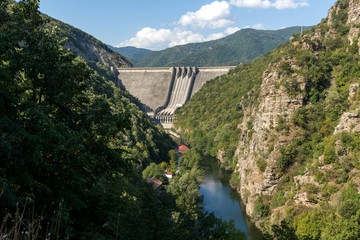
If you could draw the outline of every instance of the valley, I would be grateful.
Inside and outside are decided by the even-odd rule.
[[[119,48],[109,46],[81,30],[41,13],[38,1],[21,1],[4,0],[0,5],[3,21],[0,25],[0,217],[0,238],[13,239],[235,239],[291,239],[300,240],[331,239],[360,239],[360,233],[360,16],[360,0],[337,0],[320,23],[312,27],[292,27],[269,31],[244,28],[216,40],[184,44],[158,51],[132,47]],[[236,2],[217,2],[225,8]]]

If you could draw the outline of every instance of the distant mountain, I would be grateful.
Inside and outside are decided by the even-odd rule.
[[[173,47],[160,51],[155,51],[146,55],[139,59],[132,59],[132,62],[135,67],[151,67],[174,66],[210,66],[233,65],[237,65],[241,63],[249,62],[261,56],[269,51],[274,49],[283,43],[289,40],[292,35],[300,32],[302,27],[296,26],[278,30],[265,30],[243,29],[233,34],[221,39],[200,43],[195,43]],[[308,29],[311,27],[306,27],[303,29]]]
[[[154,51],[146,49],[141,48],[131,47],[114,47],[109,45],[109,48],[121,54],[131,61],[132,62],[134,62],[139,59],[144,57]]]

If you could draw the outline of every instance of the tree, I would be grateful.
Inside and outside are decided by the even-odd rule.
[[[168,154],[170,158],[170,171],[172,172],[176,172],[176,162],[178,157],[178,153],[174,150],[173,149],[169,151]]]
[[[295,229],[291,226],[284,220],[283,220],[280,225],[274,225],[272,226],[272,230],[273,234],[272,235],[268,234],[268,233],[264,235],[264,240],[320,240],[320,235],[316,236],[317,237],[312,237],[308,235],[304,236],[298,236],[296,233]]]
[[[155,163],[151,163],[143,172],[142,174],[143,178],[152,178],[152,177],[156,178],[160,178],[163,173],[163,172],[160,165],[158,165]]]

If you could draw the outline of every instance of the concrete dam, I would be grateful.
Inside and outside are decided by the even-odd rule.
[[[173,119],[175,111],[182,106],[208,81],[227,73],[231,69],[235,67],[205,67],[201,68],[193,67],[172,67],[170,68],[121,68],[117,69],[119,73],[119,78],[120,84],[124,86],[131,94],[139,99],[144,106],[144,111],[151,117],[160,123],[166,128],[172,126]]]

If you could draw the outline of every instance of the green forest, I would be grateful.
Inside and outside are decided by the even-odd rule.
[[[244,239],[244,235],[235,229],[233,225],[197,208],[198,195],[199,169],[195,159],[191,159],[185,170],[170,184],[166,193],[158,196],[142,177],[142,170],[149,165],[163,162],[172,164],[174,142],[159,126],[152,122],[138,107],[139,103],[126,92],[115,86],[114,77],[107,67],[99,63],[90,64],[63,46],[67,40],[58,28],[49,22],[49,18],[39,13],[39,1],[35,0],[0,0],[0,212],[0,236],[9,239],[192,239]]]

